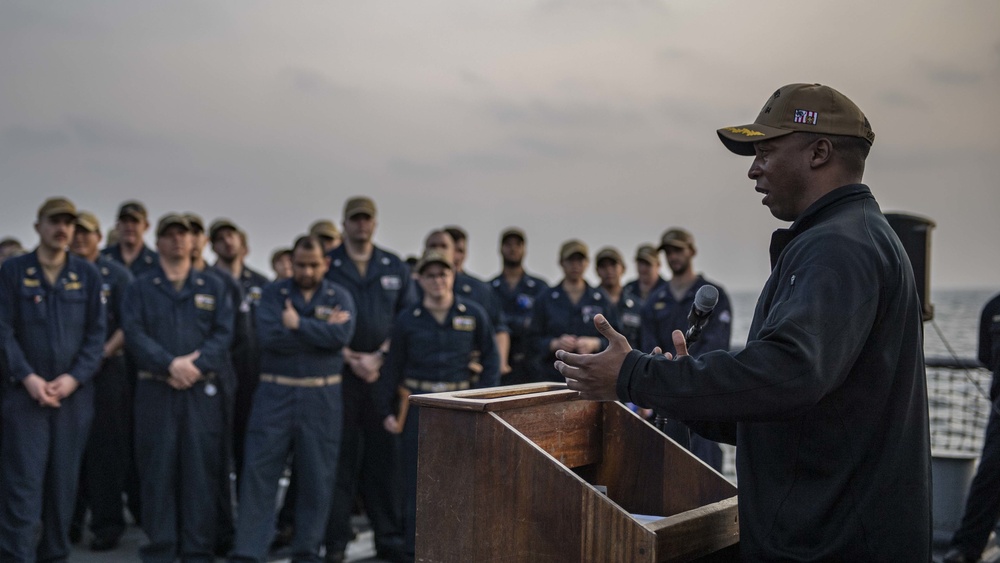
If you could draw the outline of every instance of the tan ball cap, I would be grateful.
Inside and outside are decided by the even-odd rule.
[[[859,137],[873,143],[875,135],[867,118],[854,102],[833,88],[818,84],[790,84],[780,88],[768,99],[754,123],[739,126],[727,127],[717,130],[720,140],[731,152],[746,156],[754,156],[753,143],[786,135],[795,132],[802,132]]]
[[[589,257],[588,247],[581,240],[573,239],[564,243],[561,247],[559,255],[560,257],[560,261],[566,260],[575,254],[581,254],[585,259]]]
[[[635,259],[638,260],[644,261],[651,264],[659,264],[658,250],[653,245],[649,244],[642,244],[637,250]]]
[[[332,221],[326,220],[319,220],[310,225],[309,234],[313,236],[321,236],[331,238],[340,238],[340,233],[339,231]]]
[[[185,215],[177,213],[168,213],[159,219],[156,230],[157,237],[162,236],[168,227],[175,225],[181,226],[185,230],[189,232],[191,231],[191,226],[189,220]]]
[[[96,216],[89,212],[85,211],[79,211],[76,218],[76,227],[91,233],[95,232],[100,233],[100,223]]]
[[[76,207],[69,199],[62,197],[54,197],[46,200],[39,209],[37,216],[38,220],[59,215],[69,215],[75,219],[78,215]]]
[[[372,199],[365,197],[355,197],[350,199],[345,203],[344,212],[344,219],[349,219],[360,214],[366,214],[374,218],[376,215],[376,206]]]
[[[236,224],[227,218],[218,218],[211,223],[208,231],[210,240],[214,242],[217,236],[222,229],[229,228],[238,233],[241,231]]]
[[[118,214],[118,219],[125,217],[129,217],[141,222],[147,222],[148,215],[145,206],[140,202],[136,200],[129,200],[121,204]]]
[[[690,232],[680,228],[671,228],[664,233],[661,238],[660,250],[670,247],[684,249],[694,249],[694,239]]]
[[[601,260],[609,259],[612,260],[618,264],[624,265],[624,261],[619,251],[612,247],[602,247],[597,253],[595,259],[595,264],[600,264]]]
[[[447,253],[436,250],[429,250],[423,254],[416,267],[417,274],[422,274],[426,267],[432,264],[440,264],[453,271],[454,267],[451,259]]]

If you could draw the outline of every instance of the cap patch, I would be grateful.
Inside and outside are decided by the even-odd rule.
[[[812,125],[817,125],[818,116],[817,112],[799,109],[795,109],[793,120],[796,123],[800,123]]]
[[[732,133],[743,135],[749,137],[763,136],[766,135],[762,132],[750,129],[745,127],[741,128],[732,127],[728,127],[723,129]]]

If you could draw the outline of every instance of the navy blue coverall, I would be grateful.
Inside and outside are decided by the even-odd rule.
[[[78,517],[82,519],[84,507],[91,510],[90,528],[97,540],[111,544],[117,541],[124,533],[126,525],[123,515],[123,495],[132,457],[132,407],[134,387],[128,376],[124,352],[120,350],[116,355],[104,359],[99,371],[93,380],[95,391],[95,417],[84,456],[80,490],[81,505],[77,509]],[[107,328],[105,341],[120,328],[122,304],[125,290],[134,278],[125,267],[106,256],[100,256],[96,264],[102,278],[102,292],[107,305]]]
[[[216,380],[227,359],[233,328],[233,312],[227,289],[216,276],[191,270],[180,291],[176,289],[159,266],[139,277],[126,291],[122,322],[128,350],[136,358],[139,371],[135,401],[135,447],[142,497],[142,525],[151,543],[139,549],[144,562],[212,561],[217,519],[217,497],[223,457],[220,448],[224,426],[223,398]],[[197,351],[201,354],[193,363],[202,372],[202,379],[187,390],[175,390],[166,383],[170,363],[176,358]]]
[[[101,255],[121,264],[129,270],[134,279],[147,272],[157,269],[159,265],[158,253],[144,245],[139,253],[132,263],[125,264],[120,244],[115,244],[101,250]],[[138,470],[134,463],[134,456],[133,454],[126,483],[129,511],[136,519],[141,521],[141,505],[138,478]],[[126,348],[125,359],[128,378],[134,389],[137,369],[135,360]],[[134,404],[130,403],[128,416],[133,428],[130,429],[130,433],[134,433]]]
[[[638,279],[628,282],[623,288],[623,292],[631,296],[640,306],[640,310],[651,296],[668,283],[666,280],[658,276],[656,282],[648,294],[644,298],[641,294],[640,283]]]
[[[157,253],[145,245],[131,264],[125,264],[121,249],[120,244],[115,244],[101,250],[101,255],[109,258],[129,269],[130,273],[136,278],[145,273],[157,269],[159,265],[159,259]]]
[[[468,301],[472,301],[479,304],[485,311],[489,317],[495,333],[510,332],[499,298],[487,283],[464,272],[458,272],[455,276],[454,286],[453,290],[456,297],[460,297]]]
[[[398,438],[385,430],[373,402],[373,386],[354,375],[346,364],[343,372],[344,422],[336,489],[328,523],[326,543],[328,552],[341,552],[355,535],[350,525],[351,512],[359,487],[375,536],[376,550],[389,552],[401,549],[402,544],[399,499],[398,454]],[[349,291],[357,308],[357,324],[349,348],[357,352],[373,353],[389,338],[396,315],[414,298],[408,267],[397,256],[378,247],[374,248],[363,278],[343,245],[329,252],[330,266],[326,277]]]
[[[222,398],[224,426],[220,438],[219,450],[221,455],[219,487],[217,497],[217,511],[218,519],[216,529],[215,554],[227,554],[232,547],[235,530],[233,507],[235,500],[230,480],[241,466],[241,457],[235,457],[234,419],[235,403],[238,385],[234,359],[243,343],[257,338],[252,333],[252,314],[248,308],[242,306],[243,292],[241,285],[228,273],[209,267],[202,270],[205,275],[216,278],[225,288],[227,299],[233,312],[233,326],[231,342],[216,373],[214,384]]]
[[[617,326],[617,312],[604,290],[592,287],[588,283],[580,300],[574,305],[560,283],[537,294],[535,300],[534,314],[531,327],[536,352],[538,356],[542,375],[542,380],[564,382],[565,378],[554,368],[555,352],[549,348],[551,341],[565,334],[600,338],[602,350],[607,347],[608,341],[597,331],[593,320],[596,315],[603,314],[612,326]]]
[[[732,317],[730,301],[722,286],[699,275],[679,302],[670,290],[669,283],[665,283],[649,295],[641,312],[642,318],[642,340],[640,349],[647,352],[658,346],[665,352],[675,354],[671,333],[676,330],[686,331],[689,327],[688,317],[698,289],[709,284],[714,285],[719,291],[719,300],[708,323],[704,328],[698,341],[689,345],[688,352],[694,358],[705,352],[716,350],[729,350],[732,327]]]
[[[731,305],[727,294],[722,286],[699,275],[680,301],[675,298],[668,283],[664,283],[660,288],[650,294],[642,310],[641,345],[639,349],[648,353],[658,345],[665,353],[676,354],[671,335],[674,330],[686,331],[690,325],[688,317],[698,289],[709,284],[714,285],[719,291],[719,300],[708,323],[704,328],[698,341],[689,345],[688,352],[690,356],[697,357],[706,352],[716,350],[729,350],[732,327]],[[721,448],[717,443],[690,432],[684,423],[670,418],[666,424],[665,433],[718,471],[722,470],[723,457]]]
[[[444,321],[440,323],[421,305],[409,307],[400,314],[393,328],[392,345],[378,385],[377,409],[382,419],[394,413],[392,407],[398,387],[405,387],[412,394],[472,388],[491,387],[499,384],[499,358],[495,344],[495,334],[487,312],[475,302],[457,296]],[[402,432],[403,504],[403,523],[407,554],[413,556],[415,545],[415,530],[419,407],[410,405]],[[483,370],[475,376],[469,369],[469,359],[474,353],[478,353]]]
[[[542,279],[525,274],[512,289],[500,274],[489,283],[497,295],[510,332],[510,346],[508,362],[512,371],[502,378],[502,383],[506,385],[539,381],[539,370],[531,342],[530,331],[536,296],[542,291],[548,289],[547,283]]]
[[[342,350],[354,334],[356,312],[353,300],[345,289],[325,279],[307,303],[293,280],[283,280],[265,288],[257,312],[257,326],[261,352],[261,370],[264,380],[259,383],[254,398],[247,434],[246,460],[243,468],[236,541],[231,560],[265,561],[274,527],[274,515],[278,482],[289,454],[293,453],[293,471],[298,483],[295,505],[295,535],[292,542],[293,561],[320,561],[319,549],[322,544],[335,482],[342,424],[341,376],[344,363]],[[285,327],[281,318],[288,299],[301,318],[296,331]],[[328,322],[335,308],[351,313],[350,321],[338,324]]]
[[[99,368],[106,331],[105,306],[101,291],[101,277],[95,265],[74,255],[67,255],[66,263],[53,286],[46,280],[35,252],[6,260],[0,270],[0,340],[6,380],[1,409],[3,434],[0,448],[0,561],[63,561],[69,554],[69,529],[77,493],[81,462],[94,412],[94,388],[90,381]],[[33,373],[50,382],[63,374],[70,374],[81,385],[56,408],[39,406],[20,382]],[[36,549],[35,526],[41,520],[42,538]]]
[[[613,327],[617,331],[625,336],[631,346],[634,348],[639,346],[641,342],[641,302],[635,297],[623,289],[622,293],[619,298],[618,302],[614,304],[615,312],[618,322]]]
[[[265,276],[245,266],[239,278],[235,280],[240,290],[238,301],[238,313],[246,316],[249,325],[245,337],[235,334],[232,349],[233,365],[236,377],[233,420],[233,451],[237,472],[241,471],[244,451],[244,442],[250,410],[260,371],[260,351],[257,335],[255,313],[264,289],[270,282]],[[221,276],[231,277],[228,272],[215,268],[214,270]]]

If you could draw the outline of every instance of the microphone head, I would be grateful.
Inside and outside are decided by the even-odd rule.
[[[714,285],[703,285],[696,293],[693,306],[703,313],[709,313],[713,311],[718,302],[719,296],[719,291]]]

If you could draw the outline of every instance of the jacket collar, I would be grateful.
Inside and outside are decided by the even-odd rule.
[[[781,253],[794,238],[821,220],[834,208],[844,203],[873,197],[868,187],[863,184],[850,184],[838,188],[826,194],[813,203],[786,229],[778,229],[772,235],[769,252],[772,270],[776,265]]]

